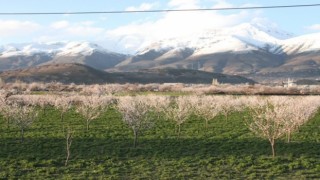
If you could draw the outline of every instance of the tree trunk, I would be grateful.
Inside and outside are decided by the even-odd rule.
[[[271,140],[270,141],[272,152],[272,157],[275,158],[275,154],[276,156],[275,151],[275,140],[273,139]]]
[[[205,120],[205,130],[209,129],[208,128],[208,120]]]
[[[134,147],[135,149],[137,144],[138,132],[135,130],[133,130],[134,134],[134,145],[133,143]]]
[[[86,123],[86,130],[89,131],[89,124],[90,122],[87,118]]]
[[[7,127],[9,130],[10,126],[10,118],[8,117],[6,117],[7,123]]]
[[[63,122],[64,118],[63,114],[64,116],[64,113],[62,111],[60,115],[61,122]]]
[[[67,144],[67,155],[65,163],[65,166],[69,165],[68,164],[69,159],[70,155],[70,150]]]
[[[25,142],[24,141],[24,128],[21,128],[21,143]]]
[[[72,143],[72,139],[73,131],[69,129],[66,131],[66,151],[67,155],[66,157],[65,166],[69,165],[68,164],[68,163],[70,156],[71,152],[70,154],[70,148]]]
[[[43,115],[46,116],[46,107],[44,107],[42,108],[43,112]]]
[[[179,123],[178,128],[178,138],[180,138],[181,126]]]
[[[291,139],[291,131],[288,131],[287,136],[287,143],[290,143]]]

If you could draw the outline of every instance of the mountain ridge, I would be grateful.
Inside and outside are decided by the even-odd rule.
[[[252,77],[257,76],[263,76],[272,73],[287,73],[297,77],[304,76],[309,76],[314,78],[320,76],[320,33],[311,34],[300,36],[296,36],[274,27],[267,27],[260,24],[256,24],[245,23],[237,26],[221,29],[207,30],[201,33],[196,33],[190,36],[176,38],[164,39],[160,41],[153,42],[141,49],[133,55],[127,55],[110,51],[97,44],[84,41],[72,42],[54,42],[0,46],[0,71],[52,64],[61,63],[79,63],[93,67],[97,69],[113,72],[134,71],[138,71],[141,69],[158,69],[165,68],[188,69],[193,69],[211,72],[236,75],[243,75]]]
[[[28,82],[42,82],[46,83],[50,82],[54,82],[82,84],[88,84],[121,83],[121,84],[128,83],[140,83],[144,84],[151,83],[181,83],[204,84],[211,84],[213,78],[217,79],[220,83],[241,84],[247,83],[251,84],[256,83],[249,79],[239,76],[226,75],[217,73],[212,73],[200,71],[180,69],[142,70],[138,72],[114,72],[112,73],[103,71],[81,64],[68,63],[70,64],[52,64],[16,70],[11,70],[0,73],[0,78],[5,82],[13,82],[17,81]]]
[[[263,76],[268,73],[268,79],[271,73],[287,73],[294,78],[305,77],[320,78],[320,33],[313,34],[295,37],[288,33],[278,30],[269,30],[265,28],[250,24],[241,24],[241,25],[221,30],[207,32],[194,36],[176,39],[173,38],[156,42],[139,51],[137,54],[129,58],[110,70],[115,71],[130,71],[134,68],[178,68],[195,69],[212,72],[228,74],[243,75],[252,77],[257,76]],[[276,74],[273,78],[277,78]],[[182,56],[187,54],[187,57]]]
[[[119,63],[123,60],[127,58],[127,55],[109,51],[106,49],[94,43],[83,41],[75,41],[73,42],[57,42],[41,43],[27,44],[29,43],[14,45],[8,45],[0,47],[0,71],[18,69],[31,67],[40,65],[62,63],[79,63],[91,66],[92,67],[100,69],[105,69],[113,67]]]

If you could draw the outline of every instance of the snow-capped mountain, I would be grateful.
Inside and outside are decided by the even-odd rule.
[[[88,42],[44,42],[42,43],[37,43],[13,44],[5,45],[0,47],[0,53],[2,57],[8,56],[27,55],[31,55],[39,53],[55,54],[62,55],[67,55],[65,54],[74,55],[80,55],[78,54],[86,55],[90,55],[94,52],[108,53],[112,53],[111,52],[100,46],[96,44]]]
[[[189,36],[167,39],[157,42],[151,44],[138,51],[136,55],[129,58],[116,66],[113,70],[118,71],[131,71],[138,68],[182,68],[193,69],[230,74],[252,75],[276,73],[285,73],[297,75],[313,74],[320,77],[320,34],[313,34],[296,37],[291,34],[273,27],[269,27],[258,24],[245,23],[237,26],[228,28],[207,30],[201,33],[193,34]]]
[[[313,33],[315,34],[310,34],[292,38],[286,40],[281,42],[281,45],[282,51],[286,53],[287,54],[295,54],[309,52],[316,51],[320,51],[320,33]]]
[[[260,24],[245,23],[234,27],[218,29],[207,30],[201,33],[193,34],[189,36],[167,39],[147,45],[138,51],[137,54],[140,55],[152,50],[158,51],[188,48],[193,49],[199,55],[226,52],[246,52],[256,50],[265,50],[273,54],[294,54],[320,50],[320,33],[309,34],[296,37],[292,34],[274,27],[269,28]]]
[[[45,64],[56,63],[76,63],[85,64],[94,67],[98,69],[103,69],[110,68],[119,63],[126,58],[126,56],[115,52],[111,52],[100,46],[96,44],[88,42],[47,42],[43,43],[33,43],[15,44],[11,44],[0,46],[0,70],[4,70],[22,68]]]
[[[295,36],[276,27],[272,26],[267,26],[257,23],[245,23],[233,27],[216,29],[211,29],[196,33],[191,34],[188,36],[165,39],[145,45],[133,55],[129,56],[109,51],[102,47],[94,43],[86,42],[53,42],[21,44],[11,44],[0,46],[0,71],[54,63],[81,63],[99,69],[111,71],[136,71],[140,69],[174,68],[183,69],[196,69],[206,71],[229,74],[236,74],[252,76],[297,76],[304,77],[311,76],[320,78],[320,33],[299,36]]]
[[[207,30],[201,33],[193,34],[186,37],[180,37],[169,39],[163,40],[152,44],[146,47],[137,54],[142,54],[147,51],[151,49],[159,51],[159,50],[177,48],[183,48],[187,47],[196,50],[196,52],[201,51],[200,54],[206,52],[210,53],[219,52],[233,51],[237,52],[254,50],[263,49],[271,46],[276,48],[281,44],[282,40],[288,39],[294,36],[291,34],[280,30],[272,29],[268,29],[262,25],[256,24],[245,23],[234,27],[219,29],[213,29]]]

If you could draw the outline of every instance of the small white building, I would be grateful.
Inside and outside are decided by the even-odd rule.
[[[218,80],[218,79],[213,78],[212,83],[212,85],[220,85],[219,81]]]
[[[287,81],[283,81],[282,83],[284,88],[285,87],[292,87],[296,86],[296,84],[293,79],[288,78]]]

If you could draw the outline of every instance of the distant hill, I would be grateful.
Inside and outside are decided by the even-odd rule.
[[[13,82],[18,80],[25,82],[53,82],[53,81],[65,83],[69,83],[73,82],[79,84],[83,83],[87,84],[96,83],[102,83],[105,81],[106,73],[102,71],[94,69],[94,68],[80,64],[73,64],[70,63],[66,64],[53,64],[34,67],[22,69],[6,71],[1,73],[0,76],[5,82]]]
[[[254,83],[254,81],[240,76],[236,76],[192,70],[170,69],[141,70],[137,72],[118,72],[110,73],[92,68],[88,66],[80,64],[53,64],[17,70],[11,70],[0,73],[0,77],[6,82],[13,82],[17,80],[25,82],[51,82],[53,81],[65,83],[87,84],[104,83],[191,83],[200,84],[198,83],[210,84],[213,78],[217,79],[221,83],[239,84],[242,83]]]

